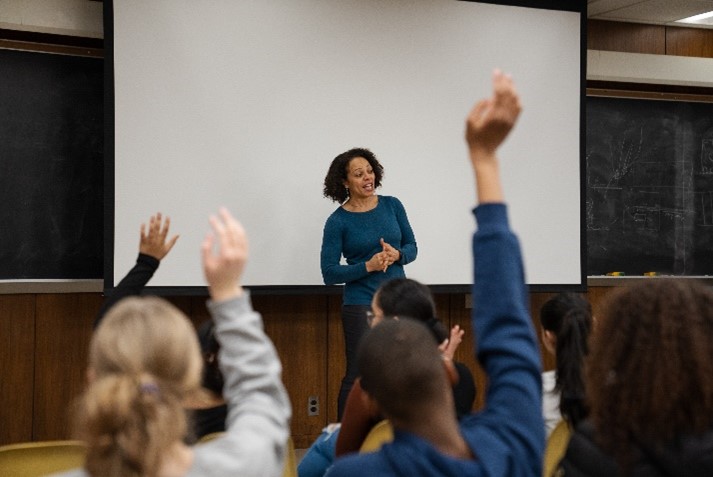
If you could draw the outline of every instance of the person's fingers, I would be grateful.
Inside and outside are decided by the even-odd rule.
[[[221,250],[225,250],[226,248],[230,246],[230,240],[225,226],[221,220],[214,215],[209,216],[209,221],[213,229],[215,235],[219,244]]]
[[[170,217],[166,216],[159,233],[161,238],[164,240],[168,234],[170,227]],[[161,224],[160,220],[158,224]]]
[[[491,107],[491,99],[483,99],[478,102],[473,108],[470,113],[468,118],[468,122],[470,123],[471,127],[478,126],[481,120],[485,115],[487,110]]]
[[[159,222],[160,212],[156,215],[151,217],[150,222],[150,228],[149,233],[150,235],[154,235],[158,232],[159,228]]]
[[[145,242],[147,240],[146,229],[146,225],[142,223],[140,227],[140,236],[141,242]]]
[[[179,235],[176,235],[173,237],[167,242],[166,247],[166,253],[168,253],[173,247],[177,241],[179,237]]]
[[[211,263],[213,246],[214,240],[214,236],[212,232],[208,232],[204,238],[201,244],[202,259],[204,266],[204,268],[208,269]]]

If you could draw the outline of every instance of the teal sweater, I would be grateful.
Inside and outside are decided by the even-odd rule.
[[[386,280],[405,277],[403,266],[415,260],[417,255],[416,240],[403,205],[397,198],[388,196],[378,196],[378,205],[368,212],[350,212],[340,206],[328,218],[324,227],[321,254],[321,269],[324,283],[328,285],[344,283],[343,305],[369,305],[376,289]],[[380,242],[381,238],[401,252],[401,259],[389,267],[386,272],[366,272],[366,262],[382,249]],[[339,263],[342,256],[346,259],[346,264]]]

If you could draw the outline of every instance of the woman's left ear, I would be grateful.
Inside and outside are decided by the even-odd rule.
[[[96,378],[96,373],[94,369],[90,367],[86,369],[86,378],[88,383],[93,383],[93,382]]]

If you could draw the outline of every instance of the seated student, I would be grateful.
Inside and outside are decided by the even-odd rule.
[[[468,117],[466,135],[475,176],[479,205],[474,209],[479,227],[473,238],[474,279],[473,292],[473,320],[478,358],[489,379],[485,409],[457,421],[445,367],[428,331],[424,326],[411,320],[391,320],[371,329],[363,339],[358,356],[361,384],[369,399],[391,422],[394,429],[394,441],[383,446],[380,451],[366,454],[352,454],[337,460],[327,473],[329,477],[372,475],[385,476],[471,476],[512,477],[541,475],[544,446],[544,427],[541,409],[541,374],[540,354],[528,310],[527,291],[518,241],[509,229],[495,152],[511,130],[520,112],[519,98],[509,77],[496,70],[493,77],[494,91],[492,98],[477,103]]]
[[[546,432],[548,437],[557,424],[564,418],[571,427],[575,427],[587,414],[583,370],[584,360],[588,352],[588,340],[592,327],[591,304],[582,296],[575,293],[559,293],[547,301],[540,309],[540,320],[542,327],[542,337],[545,349],[556,357],[556,369],[542,373],[543,387],[543,414],[545,421]]]
[[[383,284],[375,293],[372,300],[372,316],[371,328],[387,319],[409,318],[420,322],[428,328],[434,340],[434,345],[441,345],[441,351],[449,376],[449,385],[453,393],[455,410],[458,419],[471,412],[476,393],[474,380],[471,371],[462,363],[453,361],[453,355],[462,338],[462,330],[458,327],[454,327],[449,340],[445,326],[435,316],[436,312],[434,299],[428,287],[412,279],[401,278],[391,280]],[[357,378],[347,399],[341,427],[336,443],[335,456],[339,457],[359,450],[364,440],[373,426],[384,418],[376,409],[364,406],[363,391]]]
[[[192,324],[179,310],[163,299],[152,297],[129,297],[112,307],[100,324],[91,340],[88,371],[89,385],[76,406],[76,435],[89,445],[84,468],[66,472],[63,476],[187,476],[230,475],[250,476],[281,475],[289,430],[290,404],[281,380],[281,366],[273,345],[263,331],[260,315],[252,309],[249,294],[240,284],[248,253],[247,238],[241,225],[225,209],[221,209],[219,218],[211,216],[210,221],[217,240],[209,233],[202,245],[203,267],[211,298],[207,305],[215,322],[217,338],[221,345],[220,365],[225,381],[225,394],[229,410],[226,434],[212,441],[191,448],[184,443],[188,428],[183,403],[186,397],[199,390],[202,364],[198,341]]]
[[[472,374],[468,368],[461,363],[453,362],[453,354],[462,340],[463,332],[458,326],[453,327],[449,340],[444,324],[436,318],[436,308],[432,293],[428,287],[414,280],[403,278],[396,278],[382,284],[373,296],[371,305],[372,311],[366,318],[370,327],[376,326],[385,319],[397,319],[407,316],[425,324],[431,332],[434,346],[438,346],[451,371],[451,382],[457,414],[461,416],[470,412],[475,396],[475,386]],[[322,477],[336,456],[358,451],[372,427],[382,419],[381,414],[370,408],[363,406],[362,391],[357,378],[348,396],[341,424],[330,424],[309,448],[298,465],[298,473],[300,477]]]
[[[215,335],[215,327],[212,320],[207,320],[198,327],[198,336],[204,362],[203,371],[201,382],[203,392],[184,402],[184,407],[190,410],[191,418],[193,425],[193,435],[189,437],[189,442],[198,441],[204,436],[225,431],[228,410],[226,401],[223,397],[224,381],[218,359],[220,345]]]
[[[590,355],[587,359],[586,386],[590,410],[589,418],[575,429],[559,471],[562,475],[587,477],[648,476],[700,477],[713,475],[713,290],[707,285],[687,280],[662,278],[649,280],[613,291],[607,296],[597,317],[597,325],[592,335]]]

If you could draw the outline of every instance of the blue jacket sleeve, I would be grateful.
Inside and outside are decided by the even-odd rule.
[[[487,464],[498,467],[490,470],[501,476],[504,469],[509,468],[512,475],[540,475],[544,449],[544,426],[541,410],[541,366],[539,349],[529,312],[528,298],[520,249],[518,241],[509,229],[506,206],[502,204],[483,204],[474,209],[479,228],[473,239],[474,276],[473,293],[473,325],[476,338],[477,356],[488,376],[489,382],[485,409],[479,418],[495,431],[499,442],[509,451],[497,453],[511,458],[489,459]],[[509,466],[518,461],[519,471],[514,473]]]

